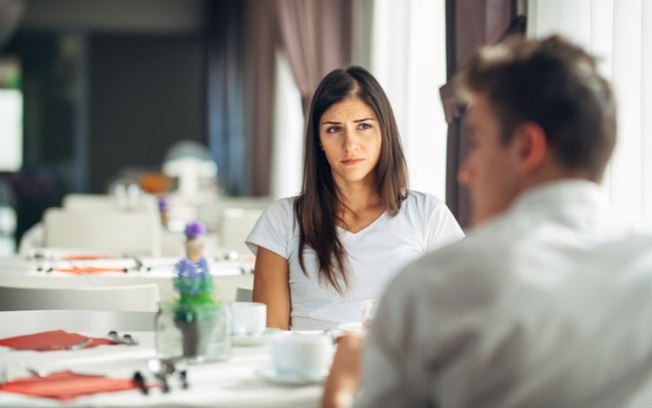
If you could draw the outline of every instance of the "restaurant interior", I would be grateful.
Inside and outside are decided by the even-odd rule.
[[[458,170],[469,148],[461,126],[465,113],[452,88],[454,75],[481,46],[495,44],[514,34],[537,38],[557,31],[600,54],[603,73],[613,80],[619,104],[619,140],[604,181],[610,208],[627,222],[652,231],[652,83],[646,74],[652,72],[652,9],[638,1],[635,12],[616,1],[499,0],[0,0],[0,407],[121,406],[319,407],[324,375],[282,376],[268,366],[281,356],[283,332],[265,327],[264,309],[252,307],[255,255],[244,242],[266,209],[278,199],[300,195],[304,186],[305,119],[315,87],[331,70],[357,64],[375,75],[391,101],[407,161],[409,187],[441,198],[465,232],[472,227],[469,192],[458,183]],[[214,320],[207,342],[190,345],[173,306],[182,292],[183,261],[199,238],[208,284],[219,304]],[[363,330],[358,321],[354,325],[310,333],[313,353],[332,354],[330,339],[338,333]]]

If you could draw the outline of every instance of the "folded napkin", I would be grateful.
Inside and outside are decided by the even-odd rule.
[[[114,344],[110,339],[102,338],[94,338],[88,337],[75,333],[69,333],[62,330],[56,330],[13,337],[0,340],[0,346],[23,350],[53,351],[60,350],[79,344],[84,341],[89,339],[92,341],[82,348],[89,348],[107,344]]]
[[[113,255],[99,254],[87,253],[89,254],[65,254],[60,258],[63,260],[73,261],[74,260],[88,260],[109,259],[113,259],[117,257]]]
[[[135,389],[139,387],[130,379],[116,379],[95,375],[78,374],[70,371],[57,372],[43,377],[30,377],[17,379],[6,383],[0,386],[0,391],[24,394],[30,396],[62,400],[70,400],[81,396],[99,393],[121,391]]]
[[[110,272],[126,272],[126,268],[108,267],[73,267],[71,268],[56,268],[52,270],[55,272],[61,272],[75,274],[88,274]]]

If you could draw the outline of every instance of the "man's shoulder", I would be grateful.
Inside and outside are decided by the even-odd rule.
[[[418,288],[455,286],[460,282],[465,282],[469,284],[477,284],[487,288],[487,283],[495,282],[498,275],[503,274],[506,269],[504,265],[508,264],[511,251],[518,241],[514,229],[507,228],[509,223],[498,220],[488,225],[473,230],[464,239],[428,253],[411,263],[394,279],[394,284],[400,286],[406,286],[406,290],[414,290]]]

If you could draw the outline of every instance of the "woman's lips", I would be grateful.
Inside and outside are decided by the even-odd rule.
[[[342,164],[347,165],[352,165],[357,164],[365,160],[360,158],[356,158],[354,159],[346,159],[341,161]]]

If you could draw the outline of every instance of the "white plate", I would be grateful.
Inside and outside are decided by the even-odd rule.
[[[253,336],[241,335],[232,335],[231,338],[233,346],[243,347],[260,346],[267,344],[270,340],[272,336],[280,333],[284,333],[284,331],[279,329],[272,328],[268,328],[260,335]]]
[[[313,376],[290,375],[278,373],[271,365],[257,369],[255,372],[258,376],[267,381],[278,384],[287,385],[306,385],[322,383],[328,375],[328,371],[325,371],[319,375]]]

